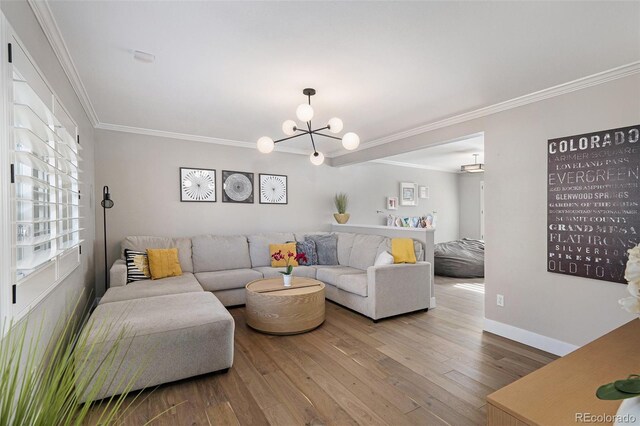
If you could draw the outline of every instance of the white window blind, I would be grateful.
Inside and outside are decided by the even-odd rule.
[[[11,87],[13,123],[9,146],[12,167],[11,216],[13,235],[12,284],[13,316],[20,316],[80,264],[79,247],[81,236],[79,166],[80,160],[77,127],[17,40],[13,38],[12,49]]]

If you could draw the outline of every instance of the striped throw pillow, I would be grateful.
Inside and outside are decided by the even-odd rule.
[[[127,267],[127,284],[136,281],[147,280],[151,278],[147,253],[125,249],[125,259]]]

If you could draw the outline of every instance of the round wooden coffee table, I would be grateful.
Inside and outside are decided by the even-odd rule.
[[[302,333],[313,329],[322,324],[325,318],[325,284],[313,279],[294,276],[291,287],[284,287],[282,277],[277,278],[256,280],[246,284],[246,304],[247,324],[254,329],[262,332],[281,335]]]

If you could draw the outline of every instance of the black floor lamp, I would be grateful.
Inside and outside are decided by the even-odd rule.
[[[108,186],[103,186],[103,197],[101,202],[101,206],[103,207],[104,238],[104,254],[105,276],[105,292],[109,287],[109,283],[108,279],[109,273],[108,267],[107,250],[107,234],[106,213],[106,209],[110,209],[115,205],[111,197]]]

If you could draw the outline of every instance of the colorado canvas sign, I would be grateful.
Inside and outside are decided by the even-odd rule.
[[[627,258],[627,250],[640,243],[640,148],[640,125],[553,139],[548,140],[548,166],[547,271],[613,282],[625,283],[624,274]]]

